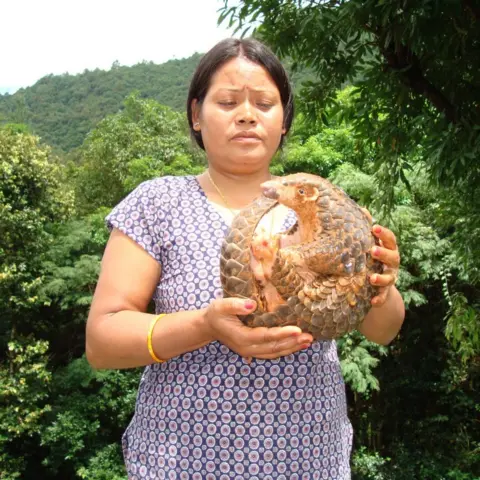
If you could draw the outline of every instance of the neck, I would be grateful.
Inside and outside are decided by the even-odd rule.
[[[308,209],[297,213],[299,233],[302,243],[305,242],[306,243],[313,242],[319,233],[315,227],[318,223],[317,214],[314,209]]]
[[[243,208],[249,204],[257,197],[261,194],[260,184],[270,179],[271,175],[267,169],[251,173],[247,175],[235,174],[217,170],[213,167],[209,166],[208,170],[213,181],[220,191],[222,195],[226,198],[231,209],[239,210]],[[209,180],[207,172],[199,176],[199,180],[206,191],[207,191],[216,199],[218,193]],[[218,203],[224,203],[221,197]]]

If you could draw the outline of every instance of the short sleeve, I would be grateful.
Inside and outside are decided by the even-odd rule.
[[[143,248],[156,260],[160,262],[161,257],[162,237],[162,229],[161,225],[165,215],[161,207],[160,200],[155,182],[151,180],[141,184],[117,205],[112,210],[105,219],[106,226],[110,231],[114,228],[116,228],[128,236]]]

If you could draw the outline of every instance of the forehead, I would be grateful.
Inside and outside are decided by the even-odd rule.
[[[266,90],[278,93],[278,88],[268,72],[264,67],[249,60],[244,58],[237,57],[230,60],[219,68],[212,77],[209,91],[210,90],[214,92],[223,89],[234,89],[242,90],[246,88],[253,90]]]

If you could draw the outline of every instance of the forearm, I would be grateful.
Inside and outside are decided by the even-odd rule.
[[[379,344],[386,345],[394,339],[400,330],[405,316],[405,309],[403,301],[400,294],[393,285],[389,290],[388,296],[384,304],[379,307],[372,307],[362,323],[359,330],[367,339]]]
[[[88,361],[94,368],[105,369],[112,369],[131,368],[144,366],[154,363],[148,350],[147,341],[148,332],[151,322],[155,315],[134,311],[121,311],[114,314],[105,315],[95,323],[95,327],[87,328],[86,351]],[[195,310],[175,313],[166,315],[158,320],[153,331],[152,344],[155,354],[164,361],[186,352],[195,350],[213,341],[205,324],[204,317],[205,310]]]

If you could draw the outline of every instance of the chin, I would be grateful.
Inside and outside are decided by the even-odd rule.
[[[256,161],[261,163],[269,160],[273,157],[274,153],[269,155],[269,152],[259,146],[256,147],[236,149],[236,150],[232,152],[231,157],[236,158],[248,159],[252,161]]]
[[[271,158],[264,156],[242,155],[238,155],[233,161],[232,159],[232,164],[236,164],[240,167],[250,167],[261,168],[266,165],[270,165]]]

